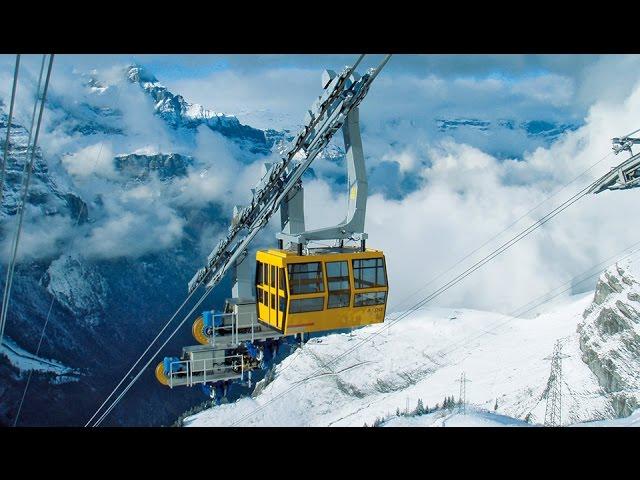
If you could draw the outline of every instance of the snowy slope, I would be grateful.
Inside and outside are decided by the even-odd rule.
[[[515,427],[532,426],[526,422],[511,417],[490,412],[478,409],[467,408],[465,413],[460,412],[458,409],[437,411],[432,413],[414,416],[396,416],[382,423],[381,427]]]
[[[521,420],[489,411],[467,407],[466,413],[462,413],[458,409],[437,411],[429,414],[412,416],[395,416],[381,423],[380,427],[526,427],[531,425]],[[574,427],[640,427],[640,408],[627,418],[612,419],[578,423],[567,426]]]
[[[34,371],[50,373],[61,376],[64,375],[79,375],[78,371],[64,365],[58,361],[45,359],[37,356],[21,348],[9,339],[4,339],[2,345],[0,345],[0,355],[6,355],[12,365],[22,371]]]
[[[629,416],[624,418],[618,418],[614,419],[604,420],[589,422],[573,425],[571,426],[580,427],[640,427],[640,409],[638,409]]]
[[[430,408],[447,396],[458,397],[459,385],[456,381],[463,370],[471,381],[467,386],[467,401],[480,408],[492,410],[497,400],[497,413],[523,420],[528,416],[531,423],[543,423],[546,400],[542,397],[548,381],[550,365],[545,357],[551,354],[555,340],[564,339],[563,353],[570,356],[563,362],[563,424],[613,417],[611,404],[599,385],[596,377],[582,360],[576,330],[585,309],[590,305],[594,294],[584,294],[572,298],[551,312],[532,319],[521,319],[488,312],[431,308],[417,312],[385,331],[377,324],[352,332],[311,339],[307,344],[276,367],[274,380],[269,384],[259,384],[252,398],[246,398],[202,412],[185,420],[186,426],[269,425],[292,426],[360,426],[373,423],[377,417],[387,418],[399,408],[403,411],[408,403],[412,409],[419,398]],[[384,332],[329,367],[322,366],[378,331]]]

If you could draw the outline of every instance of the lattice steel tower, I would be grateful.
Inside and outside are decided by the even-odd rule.
[[[556,427],[562,425],[562,359],[569,357],[561,353],[562,345],[560,340],[556,340],[553,353],[550,357],[545,357],[545,359],[551,360],[551,370],[546,389],[547,400],[545,413],[544,426]]]
[[[466,373],[462,371],[460,379],[455,381],[460,383],[460,387],[459,400],[460,402],[459,411],[466,415],[466,383],[472,381],[466,378]]]

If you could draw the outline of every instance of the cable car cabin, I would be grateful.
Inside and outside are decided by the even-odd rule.
[[[309,255],[299,255],[295,252],[284,250],[261,250],[257,252],[256,291],[257,316],[260,322],[264,323],[286,335],[355,327],[384,322],[388,289],[384,254],[379,250],[341,249],[313,249]]]

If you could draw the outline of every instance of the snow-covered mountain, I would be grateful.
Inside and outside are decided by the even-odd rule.
[[[512,119],[501,119],[494,122],[489,120],[483,120],[476,118],[458,118],[444,119],[440,118],[435,120],[439,131],[451,133],[461,129],[474,129],[478,131],[485,132],[494,131],[502,129],[511,130],[520,130],[530,137],[536,137],[544,139],[550,142],[556,139],[565,132],[577,129],[578,125],[553,122],[541,120],[535,120],[518,122]]]
[[[129,65],[119,73],[119,80],[106,80],[95,72],[82,73],[82,86],[73,97],[53,90],[46,109],[46,132],[57,136],[38,152],[28,201],[24,242],[33,254],[18,263],[6,331],[7,347],[0,354],[0,424],[11,424],[29,371],[34,371],[29,396],[26,398],[20,425],[83,425],[183,299],[186,284],[214,244],[217,232],[226,228],[230,214],[226,198],[204,198],[210,190],[219,189],[230,198],[230,186],[215,182],[220,161],[215,155],[205,160],[212,145],[198,143],[203,132],[222,138],[227,154],[243,165],[261,164],[283,142],[293,137],[284,129],[260,129],[240,122],[234,115],[208,110],[169,90],[141,65]],[[306,411],[297,417],[273,416],[273,423],[354,424],[405,404],[407,393],[432,389],[427,382],[432,375],[440,380],[432,396],[423,399],[433,403],[446,394],[455,394],[460,368],[422,365],[428,355],[437,362],[443,361],[435,354],[452,340],[491,324],[492,319],[504,317],[486,312],[463,311],[450,321],[451,311],[428,311],[383,333],[374,343],[379,350],[363,345],[361,366],[339,365],[324,378],[335,379],[337,391],[327,390],[328,399],[337,394],[336,411],[348,416],[343,420],[326,412],[310,417]],[[154,425],[172,422],[182,412],[203,400],[198,389],[184,389],[177,393],[160,388],[151,374],[145,375],[106,422],[111,424]],[[375,329],[363,329],[348,335],[333,335],[314,340],[277,367],[273,383],[258,387],[256,400],[243,399],[237,405],[259,402],[274,389],[285,388],[298,377],[288,377],[300,369],[299,374],[319,368],[325,355],[329,358]],[[477,145],[493,144],[500,131],[533,138],[531,146],[549,143],[566,125],[535,125],[533,121],[498,124],[482,120],[462,121],[458,117],[442,120],[449,123],[442,133]],[[13,230],[28,132],[15,118],[10,140],[4,200],[0,211],[0,239],[5,244]],[[527,403],[527,382],[511,387],[507,378],[477,399],[493,406],[498,394],[499,412],[521,417],[530,411],[539,421],[541,406]],[[600,401],[599,372],[594,375],[579,362],[575,374],[586,395],[595,395],[585,404],[588,414],[575,414],[576,418],[606,418],[618,410],[607,397]],[[345,184],[342,146],[333,143],[307,175],[332,179],[336,185]],[[551,352],[554,338],[573,332],[586,303],[572,312],[564,327],[549,326],[548,338],[529,353],[542,358]],[[96,248],[110,249],[108,232],[140,226],[126,248],[133,251],[115,256],[97,255]],[[184,228],[179,240],[165,244],[157,239],[166,228],[152,214],[167,217]],[[385,192],[394,177],[383,167],[369,176],[370,193]],[[194,343],[187,327],[167,346],[166,354],[175,354],[184,345]],[[536,389],[548,376],[548,363],[540,358],[534,362]],[[230,290],[228,278],[215,291],[209,300],[211,306],[219,306]],[[393,358],[380,358],[380,351],[394,354],[413,368],[408,375],[401,364],[386,365]],[[6,134],[7,100],[0,113],[0,148]],[[33,355],[46,318],[50,318],[40,356]],[[524,331],[486,348],[507,348],[509,341],[521,341]],[[127,198],[142,198],[149,208],[141,213]],[[379,157],[374,143],[364,148],[369,157]],[[585,343],[587,350],[604,359],[605,352]],[[520,373],[529,378],[526,362],[516,363]],[[470,378],[481,378],[482,371],[465,368]],[[146,239],[154,248],[144,251],[135,248]],[[383,406],[382,410],[368,409],[369,398]],[[567,344],[567,349],[581,355],[576,342]],[[0,279],[4,282],[6,266],[0,265]],[[129,110],[140,116],[133,126]],[[152,220],[138,221],[138,215],[148,214]],[[482,131],[480,144],[475,144],[478,128]],[[92,249],[77,240],[91,240]],[[495,360],[488,353],[484,361],[489,364]],[[402,125],[388,125],[396,133]],[[402,183],[402,193],[413,187]],[[355,415],[351,407],[363,409]]]
[[[28,372],[35,371],[23,409],[20,425],[78,425],[84,423],[132,362],[157,332],[158,327],[184,298],[186,283],[206,256],[201,250],[215,243],[208,233],[226,227],[229,212],[216,201],[201,201],[196,207],[180,201],[170,204],[171,212],[184,227],[185,234],[179,241],[132,256],[101,257],[76,246],[76,241],[98,234],[95,244],[101,246],[111,218],[135,221],[136,212],[121,212],[130,205],[109,204],[110,195],[134,195],[144,186],[158,198],[170,199],[186,189],[175,182],[184,181],[202,162],[194,153],[194,140],[202,128],[211,130],[237,146],[238,160],[250,163],[266,156],[277,142],[283,139],[286,132],[264,131],[240,123],[235,117],[208,111],[168,91],[139,65],[124,68],[121,82],[110,83],[88,76],[82,96],[70,100],[53,92],[47,115],[52,133],[60,132],[62,148],[54,154],[39,148],[27,203],[22,246],[31,252],[17,264],[5,337],[7,343],[0,356],[9,360],[0,362],[0,424],[12,424]],[[189,391],[178,397],[158,387],[151,375],[135,388],[148,399],[140,408],[116,410],[110,421],[115,424],[156,424],[169,421],[201,398],[199,392]],[[0,217],[2,225],[0,239],[6,246],[14,230],[28,131],[14,119],[11,132],[5,192]],[[177,150],[138,148],[148,142],[124,120],[123,105],[118,105],[118,88],[124,89],[127,83],[138,88],[142,106],[150,105],[149,116],[157,118],[166,128]],[[95,152],[68,168],[69,151],[87,145]],[[19,352],[34,352],[46,317],[50,318],[39,358]],[[166,348],[175,350],[193,341],[186,329]],[[211,298],[212,305],[222,302],[228,288],[228,279]],[[0,117],[0,137],[5,141],[7,116],[5,111]],[[103,170],[94,169],[94,177],[86,176],[101,154]],[[6,265],[1,265],[0,275],[4,284]],[[155,233],[141,230],[141,240]],[[35,363],[52,367],[34,369]],[[162,203],[156,209],[168,208]]]
[[[601,386],[607,394],[617,416],[626,416],[640,406],[640,269],[636,263],[628,259],[607,269],[599,279],[592,304],[583,312],[584,319],[579,328],[579,338],[583,361],[587,363],[598,379]]]
[[[549,356],[557,339],[561,341],[563,354],[562,419],[565,425],[629,415],[636,406],[640,339],[638,335],[640,286],[634,276],[640,267],[628,260],[610,267],[601,277],[594,293],[577,295],[533,318],[516,318],[488,312],[460,309],[427,308],[409,316],[390,328],[374,325],[354,331],[312,339],[280,364],[258,384],[253,396],[209,409],[184,420],[185,426],[287,426],[360,426],[378,423],[390,425],[465,424],[462,419],[441,411],[411,419],[395,412],[414,410],[418,401],[430,409],[450,395],[458,399],[460,374],[465,371],[467,401],[477,411],[472,424],[541,424],[544,420],[550,368]]]
[[[274,137],[280,138],[282,133],[271,130],[266,132],[240,123],[235,116],[209,110],[198,104],[190,103],[178,94],[174,94],[161,84],[155,76],[139,65],[131,65],[127,70],[127,78],[133,83],[140,85],[144,90],[155,102],[154,108],[158,116],[162,118],[167,124],[174,128],[194,129],[202,125],[233,139],[254,153],[268,154],[273,144]]]

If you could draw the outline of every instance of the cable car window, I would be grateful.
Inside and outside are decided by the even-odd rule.
[[[350,293],[349,292],[345,293],[330,293],[328,297],[328,308],[337,308],[348,307],[350,303]]]
[[[262,279],[262,274],[263,266],[262,262],[258,261],[257,261],[256,280],[256,284],[260,284]]]
[[[319,262],[314,262],[310,263],[288,264],[289,283],[289,287],[292,295],[298,294],[315,293],[322,293],[324,290],[321,263]]]
[[[350,303],[350,286],[348,266],[347,261],[342,261],[338,262],[326,262],[328,291],[329,291],[327,308],[335,308],[348,307]]]
[[[277,269],[275,266],[271,266],[271,273],[269,286],[274,287],[276,286],[276,273]]]
[[[337,262],[326,262],[328,287],[329,291],[346,290],[350,289],[349,280],[349,276],[348,265],[346,261],[341,261]]]
[[[285,290],[285,283],[284,274],[284,270],[283,268],[279,268],[279,277],[278,275],[279,283],[279,289],[281,290]]]
[[[379,305],[385,304],[386,300],[386,292],[374,292],[370,293],[355,294],[354,307],[364,306]]]
[[[324,307],[324,297],[315,297],[317,298],[296,299],[292,299],[290,303],[289,314],[309,312],[316,311],[322,311]]]
[[[263,264],[262,277],[261,283],[265,285],[269,284],[268,283],[268,266],[267,264]]]
[[[277,308],[275,300],[275,295],[273,294],[271,294],[271,301],[270,308],[275,309]]]
[[[279,311],[281,316],[282,322],[284,322],[286,318],[286,314],[287,300],[286,296],[284,297],[279,297]]]
[[[384,262],[382,258],[353,260],[354,277],[355,287],[357,289],[369,288],[387,286]]]

